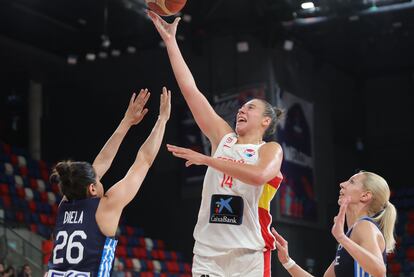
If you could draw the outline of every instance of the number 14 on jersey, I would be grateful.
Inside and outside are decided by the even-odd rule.
[[[221,187],[224,187],[225,185],[229,187],[230,188],[232,188],[233,184],[233,177],[225,174],[223,172],[223,178],[221,182]]]

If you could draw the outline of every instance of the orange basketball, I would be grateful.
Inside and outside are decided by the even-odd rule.
[[[161,16],[170,16],[175,14],[179,12],[185,5],[187,0],[146,0],[149,9]]]

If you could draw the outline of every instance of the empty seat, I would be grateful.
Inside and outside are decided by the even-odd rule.
[[[23,187],[24,185],[23,179],[22,176],[18,175],[15,175],[14,178],[14,182],[15,180],[16,187]]]
[[[19,155],[18,157],[17,155],[17,162],[20,167],[26,167],[27,165],[26,158],[23,156]]]
[[[132,261],[133,265],[133,269],[136,271],[141,271],[141,265],[140,261],[136,258],[133,258]]]
[[[33,192],[31,188],[25,188],[25,199],[28,201],[33,200]]]
[[[8,163],[4,163],[4,166],[5,174],[9,175],[13,175],[14,171],[14,169],[12,165],[13,164]]]

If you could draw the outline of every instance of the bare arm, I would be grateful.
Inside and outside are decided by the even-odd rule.
[[[360,221],[354,228],[352,234],[352,239],[346,236],[343,230],[346,210],[350,200],[347,198],[342,201],[339,213],[335,218],[333,227],[331,232],[336,239],[360,265],[368,273],[375,277],[384,277],[386,274],[386,268],[383,260],[380,242],[382,240],[382,236],[373,224],[367,221]],[[383,249],[386,243],[382,241]]]
[[[176,18],[172,24],[169,24],[153,12],[149,11],[149,15],[155,26],[165,43],[173,71],[181,91],[194,117],[197,124],[201,130],[209,139],[214,150],[224,135],[233,132],[231,128],[215,111],[203,94],[198,89],[192,74],[182,56],[175,37],[178,23],[181,18]]]
[[[335,274],[334,267],[334,263],[333,261],[325,272],[323,276],[324,277],[334,277],[336,276]]]
[[[289,262],[290,259],[288,251],[288,243],[272,226],[271,232],[272,232],[276,239],[276,248],[279,261],[281,264],[285,264]],[[287,270],[291,276],[296,277],[313,277],[313,275],[312,275],[295,263],[291,268],[287,269]]]
[[[108,234],[111,235],[115,233],[119,218],[124,207],[134,198],[138,191],[159,150],[165,131],[165,127],[170,115],[170,98],[170,92],[163,88],[163,92],[161,96],[160,105],[160,113],[157,121],[150,134],[139,150],[135,160],[124,178],[110,188],[101,201],[99,213],[97,219],[104,234]]]
[[[147,89],[141,89],[141,90],[137,97],[134,92],[130,100],[129,105],[124,117],[115,131],[109,139],[96,157],[92,165],[94,168],[99,179],[101,179],[110,167],[115,156],[118,150],[120,145],[131,126],[138,124],[144,117],[148,110],[144,107],[149,98],[150,94]]]
[[[274,142],[270,143],[267,143],[260,148],[259,153],[259,161],[255,164],[247,164],[225,160],[218,158],[210,157],[186,148],[179,147],[172,145],[167,145],[168,151],[172,152],[174,156],[188,160],[186,161],[186,167],[194,164],[199,165],[206,165],[214,168],[226,174],[242,181],[245,183],[259,186],[279,175],[283,153],[280,145]]]
[[[383,260],[382,253],[378,240],[378,236],[381,236],[376,228],[373,224],[367,221],[360,221],[354,228],[352,235],[352,239],[345,236],[339,239],[338,241],[347,251],[359,264],[363,269],[371,275],[375,277],[384,277],[386,274],[386,267]]]

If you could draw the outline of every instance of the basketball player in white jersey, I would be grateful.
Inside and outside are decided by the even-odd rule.
[[[207,165],[208,169],[204,180],[201,205],[194,233],[195,241],[192,274],[197,277],[234,276],[252,277],[270,276],[270,252],[274,247],[275,239],[270,230],[271,216],[269,212],[270,202],[279,187],[282,177],[280,170],[282,159],[282,147],[276,142],[264,142],[262,137],[274,133],[281,111],[273,108],[268,102],[260,99],[253,99],[242,106],[237,113],[237,123],[234,131],[227,122],[218,116],[205,97],[198,89],[192,75],[181,54],[175,38],[179,18],[170,25],[153,12],[148,13],[165,43],[174,73],[183,95],[200,129],[210,140],[212,147],[212,156],[207,156],[188,149],[167,144],[168,149],[175,156],[186,160],[186,166],[195,165]]]

